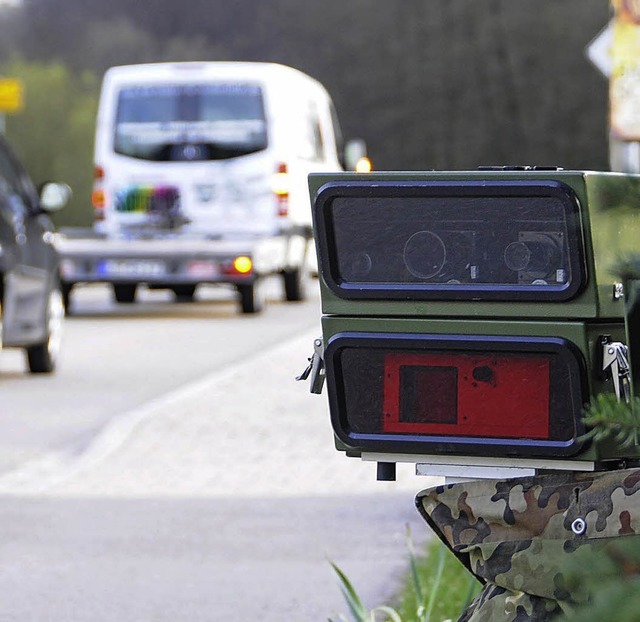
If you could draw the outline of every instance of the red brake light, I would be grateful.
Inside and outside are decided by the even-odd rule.
[[[104,182],[105,173],[104,168],[100,165],[94,165],[94,186],[91,197],[94,210],[94,221],[101,221],[105,220],[105,210],[106,200],[103,182]]]
[[[289,206],[289,199],[290,181],[287,164],[284,162],[280,162],[277,166],[273,181],[273,190],[276,196],[278,215],[284,217],[288,216]]]

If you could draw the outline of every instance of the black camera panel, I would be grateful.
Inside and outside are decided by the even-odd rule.
[[[556,181],[513,182],[504,180],[491,182],[430,182],[388,185],[383,182],[341,184],[336,194],[330,183],[320,190],[315,204],[321,264],[327,285],[340,297],[348,299],[399,299],[407,297],[436,300],[568,300],[577,294],[586,282],[577,196],[568,186]]]

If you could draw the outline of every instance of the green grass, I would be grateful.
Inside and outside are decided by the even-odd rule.
[[[439,540],[435,537],[427,543],[424,554],[419,556],[410,551],[410,571],[402,589],[396,597],[394,605],[403,622],[442,622],[446,620],[457,620],[465,607],[475,596],[481,588],[480,584]],[[431,609],[420,612],[420,591],[424,602],[426,596],[427,602]]]
[[[475,596],[480,589],[480,585],[441,542],[435,538],[428,542],[423,555],[416,555],[410,535],[408,534],[409,571],[402,588],[391,604],[368,609],[360,598],[355,588],[337,565],[331,564],[338,577],[340,586],[350,614],[350,618],[342,614],[328,622],[346,622],[350,619],[356,622],[440,622],[457,620],[468,602]]]

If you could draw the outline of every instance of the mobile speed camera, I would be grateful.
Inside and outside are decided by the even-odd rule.
[[[332,423],[338,447],[350,455],[387,464],[412,461],[437,474],[473,469],[529,470],[548,469],[594,470],[623,459],[634,459],[640,452],[636,446],[622,451],[611,445],[586,442],[583,408],[599,392],[617,392],[622,400],[630,385],[623,289],[615,270],[617,261],[636,250],[640,236],[640,177],[619,174],[541,169],[506,170],[501,168],[464,172],[398,173],[311,175],[310,184],[322,301],[323,357]]]

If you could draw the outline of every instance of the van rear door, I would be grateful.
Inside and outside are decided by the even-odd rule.
[[[221,235],[238,228],[259,233],[272,232],[274,225],[273,195],[270,191],[273,158],[269,153],[270,140],[262,86],[256,83],[226,81],[188,83],[131,85],[121,88],[118,94],[112,152],[120,161],[127,160],[127,164],[112,168],[108,182],[111,201],[111,217],[116,219],[119,227],[173,229]]]

